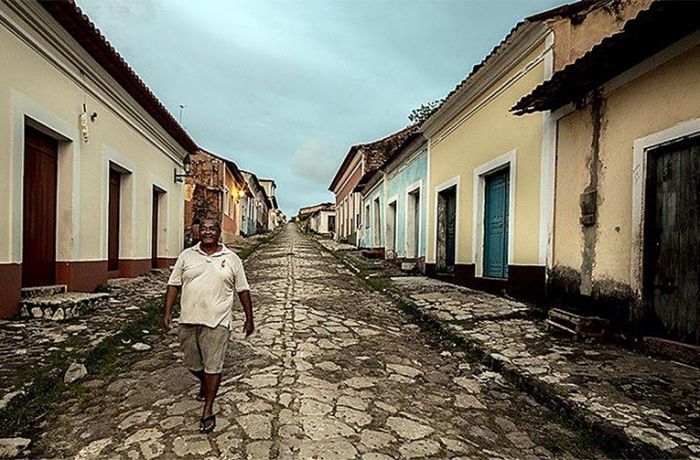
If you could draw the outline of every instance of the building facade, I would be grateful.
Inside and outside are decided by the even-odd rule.
[[[363,216],[364,227],[360,233],[360,247],[384,253],[385,258],[401,264],[403,268],[424,271],[426,218],[427,156],[427,141],[418,131],[405,138],[404,143],[394,150],[379,168],[362,181],[364,185],[360,188],[364,205]]]
[[[542,21],[520,23],[509,35],[451,94],[442,105],[423,125],[424,134],[429,141],[428,192],[426,273],[433,275],[441,275],[460,284],[496,292],[506,291],[515,296],[537,299],[544,298],[546,261],[551,215],[551,170],[550,147],[554,134],[552,123],[541,114],[525,118],[515,116],[508,111],[518,99],[544,81],[552,71],[552,34]]]
[[[649,0],[579,2],[542,13],[520,22],[508,35],[455,89],[421,127],[429,142],[429,173],[428,236],[426,271],[468,286],[541,302],[546,297],[547,269],[551,267],[554,213],[554,178],[557,123],[550,112],[540,112],[524,117],[516,116],[509,110],[516,102],[605,37],[620,30],[627,21],[648,5]]]
[[[309,222],[308,226],[309,230],[317,234],[332,237],[335,231],[335,210],[333,205],[325,206],[313,212],[309,217]]]
[[[196,145],[81,11],[71,2],[2,2],[0,6],[0,52],[6,65],[0,74],[0,216],[0,291],[0,317],[18,314],[21,288],[62,284],[74,291],[92,291],[111,277],[135,276],[172,263],[182,249],[183,221],[183,186],[175,180],[174,173],[181,173],[188,153],[194,153]]]
[[[364,206],[359,188],[364,186],[363,181],[369,179],[369,174],[378,169],[386,160],[391,152],[401,144],[417,127],[412,125],[377,141],[369,143],[352,146],[348,152],[330,185],[329,190],[334,193],[336,202],[336,240],[348,240],[352,244],[359,244],[362,234],[362,211]]]
[[[247,171],[242,171],[250,192],[251,201],[249,205],[251,209],[248,215],[247,223],[248,231],[247,235],[252,235],[265,232],[269,230],[269,213],[272,208],[272,204],[262,184],[254,173]]]
[[[276,196],[277,187],[275,181],[271,179],[259,179],[260,184],[262,185],[269,200],[271,205],[268,215],[267,229],[273,230],[280,225],[279,207]]]
[[[626,24],[620,33],[613,34],[518,103],[514,111],[522,114],[551,110],[557,122],[555,208],[552,269],[549,280],[549,294],[559,302],[587,306],[599,314],[616,320],[617,325],[641,335],[656,336],[698,345],[700,341],[699,312],[700,278],[700,80],[697,73],[700,68],[700,5],[695,2],[656,2]]]

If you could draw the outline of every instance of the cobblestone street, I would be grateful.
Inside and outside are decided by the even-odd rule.
[[[194,400],[195,381],[181,365],[175,331],[143,353],[143,358],[127,373],[110,383],[98,399],[85,400],[78,397],[66,402],[61,415],[47,421],[37,445],[46,456],[92,458],[102,455],[141,458],[184,456],[218,456],[228,458],[361,458],[365,459],[435,457],[605,457],[591,439],[565,425],[557,416],[503,380],[501,376],[455,352],[448,352],[432,335],[422,332],[382,295],[368,288],[334,256],[300,234],[295,226],[290,225],[245,262],[253,291],[258,331],[246,341],[241,333],[242,313],[237,314],[228,354],[223,384],[215,406],[217,429],[209,436],[196,433],[201,404]],[[101,385],[97,380],[84,385]]]

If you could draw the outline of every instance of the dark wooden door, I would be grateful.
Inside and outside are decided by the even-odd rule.
[[[505,169],[485,177],[484,229],[484,250],[483,271],[484,277],[507,278],[508,262],[508,226],[509,186],[509,170]]]
[[[454,187],[445,192],[444,191],[445,207],[445,269],[448,273],[454,271],[456,251],[456,188]]]
[[[56,239],[57,181],[57,159],[58,145],[57,141],[32,128],[27,126],[25,132],[24,176],[23,195],[23,240],[22,283],[25,287],[55,284]]]
[[[649,156],[647,175],[645,242],[645,299],[650,316],[648,324],[651,333],[694,344],[700,344],[699,314],[700,310],[700,141],[696,139],[652,152]]]
[[[152,195],[152,236],[151,234],[152,242],[152,249],[151,254],[152,264],[152,268],[157,268],[158,248],[159,219],[159,215],[158,211],[159,205],[160,194],[154,187]]]
[[[121,175],[117,170],[110,169],[109,178],[108,229],[108,271],[115,271],[119,269],[120,221],[120,206],[121,184]]]

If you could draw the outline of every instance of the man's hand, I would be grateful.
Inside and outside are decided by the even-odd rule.
[[[246,318],[243,329],[243,331],[247,337],[253,333],[255,328],[254,324],[252,306],[252,301],[249,289],[238,293]]]
[[[244,324],[243,331],[244,332],[246,337],[248,337],[253,333],[255,328],[254,323],[252,319],[248,319],[250,320],[246,320]]]
[[[172,324],[172,314],[169,312],[165,312],[162,318],[162,323],[164,327],[168,330],[171,328]]]
[[[170,329],[172,325],[172,307],[174,303],[178,293],[178,286],[168,285],[166,291],[164,306],[164,311],[162,319],[162,323],[166,329]]]

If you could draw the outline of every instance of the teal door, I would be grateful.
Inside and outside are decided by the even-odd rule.
[[[508,246],[509,168],[492,174],[485,178],[484,238],[484,262],[483,273],[485,277],[502,278],[508,278]]]

